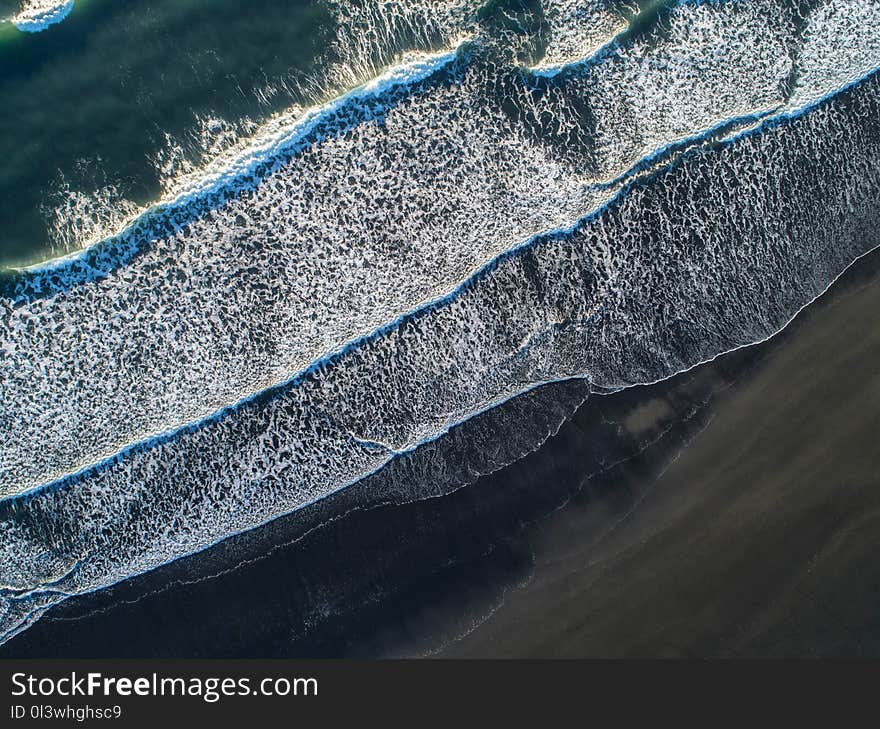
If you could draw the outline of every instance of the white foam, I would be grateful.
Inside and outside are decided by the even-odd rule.
[[[548,74],[555,73],[570,65],[594,56],[600,49],[604,48],[628,27],[626,20],[603,0],[545,0],[542,4],[550,30],[548,42],[541,59],[532,69],[535,73]]]
[[[815,102],[834,90],[854,82],[876,68],[880,54],[880,3],[875,0],[831,0],[808,15],[804,46],[798,56],[796,84],[792,94],[791,105],[797,107],[803,107]]]
[[[15,27],[24,32],[33,33],[41,32],[67,18],[74,8],[74,0],[22,0],[21,7],[18,13],[13,16],[9,20]]]
[[[542,142],[532,142],[485,94],[485,72],[473,67],[459,81],[419,91],[417,82],[456,59],[455,53],[419,57],[390,71],[354,93],[294,118],[281,116],[245,149],[219,159],[196,177],[184,178],[162,203],[165,220],[189,221],[171,234],[132,227],[129,236],[156,238],[141,257],[107,277],[12,310],[3,326],[5,349],[17,353],[1,363],[8,417],[19,425],[1,446],[0,491],[9,496],[107,457],[130,444],[205,417],[217,409],[285,380],[326,354],[451,290],[480,266],[534,234],[567,227],[604,203],[615,190],[597,187],[660,148],[762,105],[778,102],[780,78],[787,74],[786,35],[773,34],[767,15],[734,5],[684,6],[665,46],[625,48],[535,103],[523,86],[520,103],[534,114],[556,117],[556,139],[590,144],[598,165],[591,171]],[[355,124],[349,131],[332,132],[351,107],[389,101],[379,120]],[[583,130],[566,109],[566,94],[587,97],[597,111],[596,130]],[[228,187],[230,180],[240,180],[246,192],[189,220],[189,211],[208,195]],[[260,164],[278,158],[278,167],[262,179],[255,177]],[[49,275],[85,254],[41,266]],[[329,123],[330,135],[312,142],[310,135]]]

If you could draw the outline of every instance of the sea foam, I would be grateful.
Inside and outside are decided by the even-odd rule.
[[[602,391],[650,382],[773,334],[853,261],[876,244],[880,97],[872,38],[854,51],[845,5],[829,3],[803,19],[777,2],[678,3],[660,33],[629,38],[552,72],[534,74],[505,52],[504,39],[485,40],[478,31],[456,51],[401,66],[375,84],[335,101],[134,222],[117,237],[61,261],[18,273],[5,285],[0,322],[0,429],[8,435],[0,446],[0,563],[7,638],[63,597],[106,586],[284,514],[377,472],[478,414],[547,382],[579,377]],[[803,64],[821,56],[812,75]]]
[[[9,20],[15,27],[24,32],[33,33],[41,32],[67,18],[74,8],[74,0],[23,0],[19,12],[13,16]]]

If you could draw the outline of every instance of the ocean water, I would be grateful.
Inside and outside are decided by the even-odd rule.
[[[380,496],[399,461],[434,445],[463,423],[549,383],[572,380],[594,393],[654,382],[775,334],[878,241],[877,195],[880,190],[880,3],[873,1],[720,0],[643,3],[639,14],[620,2],[552,0],[265,3],[260,12],[229,2],[78,2],[68,16],[38,33],[3,30],[0,84],[17,100],[2,183],[7,260],[46,260],[3,272],[0,296],[0,635],[11,637],[68,596],[101,589],[314,503],[368,477]],[[515,448],[500,452],[493,468],[520,457]]]
[[[0,227],[4,232],[0,264],[22,264],[50,258],[110,232],[121,217],[161,196],[163,185],[189,165],[199,164],[271,114],[298,104],[308,105],[368,78],[368,70],[351,67],[348,78],[332,78],[343,48],[333,48],[333,42],[346,43],[327,6],[307,0],[257,0],[247,3],[225,0],[78,0],[63,21],[38,33],[19,32],[11,21],[0,25],[0,91],[6,111],[0,121],[0,154],[4,160],[0,176]],[[17,0],[0,9],[0,17],[16,18]],[[388,61],[377,44],[376,54],[363,62],[381,64]]]

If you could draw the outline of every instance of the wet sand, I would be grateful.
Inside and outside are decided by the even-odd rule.
[[[875,254],[857,264],[826,296],[807,310],[782,334],[751,353],[756,359],[732,386],[715,396],[703,429],[657,474],[619,472],[620,487],[642,495],[622,517],[596,530],[595,503],[575,504],[544,522],[534,540],[534,566],[528,586],[511,593],[493,616],[442,653],[447,656],[839,656],[880,655],[880,450],[877,445],[880,416],[880,264]],[[623,427],[645,428],[669,409],[675,390],[634,410]],[[749,353],[741,352],[702,368],[704,377]]]

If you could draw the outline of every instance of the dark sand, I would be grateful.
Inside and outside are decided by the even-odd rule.
[[[880,265],[876,254],[858,263],[826,296],[801,315],[782,335],[755,350],[759,360],[739,382],[714,398],[706,426],[657,477],[620,472],[621,483],[644,496],[622,519],[597,532],[593,504],[563,509],[544,523],[534,541],[535,565],[529,585],[512,593],[492,617],[442,654],[450,656],[820,656],[880,654],[880,452],[877,445],[880,422]],[[641,429],[668,411],[671,392],[640,407],[624,422]],[[703,367],[702,375],[711,377],[721,363]]]
[[[379,503],[389,492],[383,482],[354,487],[315,506],[109,589],[67,601],[0,649],[0,657],[226,657],[443,655],[448,656],[783,656],[880,654],[880,488],[876,435],[880,412],[880,253],[862,260],[781,334],[764,344],[740,350],[665,382],[589,399],[537,451],[493,473],[493,452],[530,450],[528,433],[551,430],[584,394],[582,384],[559,384],[477,419],[423,457],[424,470],[403,468],[393,485],[406,503]],[[454,470],[467,460],[467,469],[490,474],[439,498],[429,476]],[[409,472],[428,480],[406,489]]]

